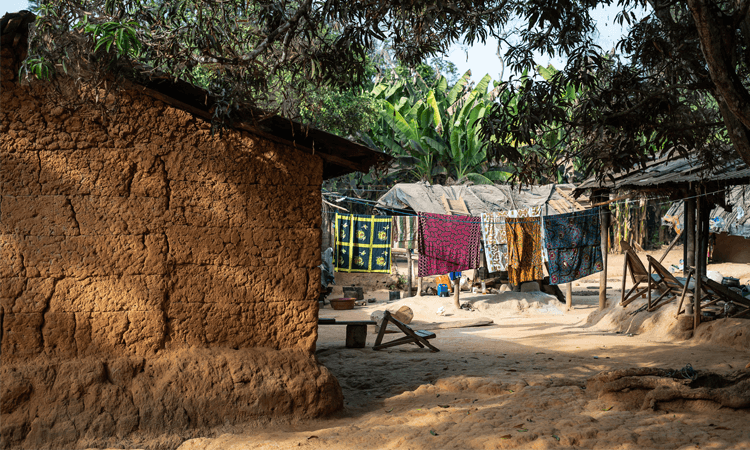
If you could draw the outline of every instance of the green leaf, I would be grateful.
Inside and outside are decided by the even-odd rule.
[[[436,100],[434,91],[431,90],[428,95],[425,102],[432,110],[433,118],[433,123],[438,132],[441,133],[443,126],[439,108]]]
[[[471,76],[471,70],[467,70],[465,73],[456,83],[450,90],[447,95],[448,105],[453,105],[461,92],[462,92],[469,81]]]
[[[437,83],[435,89],[440,93],[444,95],[447,89],[447,79],[443,76],[441,75]]]
[[[488,86],[491,81],[491,76],[487,73],[480,81],[472,92],[477,94],[475,95],[480,98],[487,93]]]
[[[558,71],[550,64],[548,67],[537,66],[537,70],[542,77],[547,81],[550,81],[553,77]]]
[[[493,181],[488,178],[487,177],[477,173],[469,173],[465,175],[464,174],[464,178],[469,180],[478,185],[494,185]]]
[[[502,182],[506,181],[511,178],[512,174],[506,171],[494,170],[496,171],[488,171],[483,174],[485,177],[495,182]]]
[[[381,93],[385,92],[388,87],[387,85],[382,84],[378,84],[371,90],[371,94],[375,97],[379,96]]]
[[[402,141],[419,140],[416,131],[412,129],[403,117],[391,104],[386,102],[384,105],[385,111],[384,117],[393,130],[400,133]]]

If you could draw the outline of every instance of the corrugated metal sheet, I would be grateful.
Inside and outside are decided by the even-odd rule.
[[[717,206],[711,211],[709,224],[711,233],[726,233],[730,235],[741,236],[745,238],[750,238],[750,185],[734,186],[727,195],[727,205],[730,210]],[[683,226],[683,217],[684,203],[682,200],[674,202],[662,219],[662,225],[671,226],[678,232],[682,230]]]
[[[581,184],[575,191],[579,192],[583,190],[604,188],[612,190],[623,189],[630,189],[637,190],[646,188],[693,183],[710,182],[729,185],[746,183],[750,182],[750,169],[741,159],[721,167],[708,170],[701,166],[695,158],[687,158],[671,159],[663,158],[647,164],[645,168],[636,168],[631,171],[617,174],[610,178],[599,181],[592,177]]]

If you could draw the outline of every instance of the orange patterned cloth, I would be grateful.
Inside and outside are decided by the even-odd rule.
[[[508,272],[509,282],[517,286],[523,282],[543,279],[542,258],[541,217],[505,218],[508,249]]]

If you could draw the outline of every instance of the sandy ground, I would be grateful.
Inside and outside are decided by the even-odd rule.
[[[343,389],[346,407],[337,417],[321,420],[300,421],[249,428],[242,433],[184,441],[179,450],[219,450],[308,448],[313,449],[486,449],[509,448],[538,449],[576,448],[611,449],[750,449],[750,410],[719,409],[705,402],[689,407],[667,404],[656,410],[642,410],[614,401],[604,401],[586,390],[586,380],[597,373],[618,368],[643,367],[683,368],[687,364],[698,370],[709,370],[723,373],[744,368],[750,361],[750,348],[744,344],[733,348],[718,340],[701,343],[664,339],[665,334],[648,331],[629,335],[595,314],[598,302],[598,274],[574,283],[574,308],[569,312],[555,299],[540,293],[511,293],[492,295],[462,293],[462,301],[473,302],[478,311],[457,311],[451,307],[452,299],[431,296],[387,302],[387,291],[379,290],[366,295],[379,301],[350,311],[320,310],[320,316],[348,320],[367,320],[374,310],[409,305],[415,313],[413,326],[487,316],[495,322],[487,327],[434,330],[437,336],[432,342],[441,352],[435,353],[409,345],[374,352],[371,347],[376,337],[371,332],[365,349],[346,349],[344,326],[320,326],[316,357],[335,374]],[[619,305],[623,256],[609,255],[609,300],[613,314]],[[709,269],[750,282],[750,266],[735,264],[709,265]],[[683,253],[678,248],[665,259],[665,266],[677,263]],[[750,320],[735,325],[745,337],[750,336]],[[670,327],[674,321],[662,320],[651,328]],[[435,310],[444,305],[449,315],[438,316]]]

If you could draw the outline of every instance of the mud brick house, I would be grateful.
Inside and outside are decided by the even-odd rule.
[[[104,447],[115,442],[161,442],[166,445],[215,426],[240,423],[261,417],[322,415],[342,407],[342,395],[336,379],[315,361],[321,234],[321,186],[323,179],[370,168],[388,157],[350,141],[279,118],[238,124],[220,134],[212,133],[204,93],[189,84],[164,81],[131,85],[101,100],[117,105],[103,113],[99,104],[56,101],[48,82],[21,83],[18,70],[26,54],[28,25],[35,17],[24,12],[6,15],[0,23],[2,33],[0,113],[0,285],[1,359],[0,448],[39,448]],[[70,82],[65,88],[72,99],[81,88]]]

